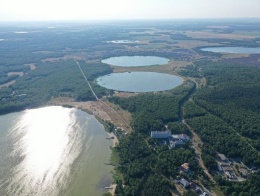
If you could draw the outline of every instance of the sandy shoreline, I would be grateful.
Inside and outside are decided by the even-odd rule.
[[[131,131],[131,128],[126,126],[125,123],[112,111],[105,105],[110,103],[104,103],[97,101],[77,102],[72,99],[66,99],[62,98],[64,99],[54,99],[49,102],[48,105],[57,105],[67,107],[73,107],[79,109],[80,109],[95,116],[103,121],[108,121],[114,124],[116,127],[126,131],[129,132]],[[115,134],[112,132],[108,134],[110,138],[113,138],[113,146],[111,147],[116,147],[119,143],[118,139]],[[130,114],[127,114],[127,112],[123,114],[122,111],[116,111],[119,112],[121,117],[125,120],[129,122],[130,120]],[[124,114],[127,117],[125,118],[124,119]]]

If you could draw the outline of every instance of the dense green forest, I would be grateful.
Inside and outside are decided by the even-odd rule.
[[[195,67],[188,71],[181,71],[182,74],[192,77],[206,77],[206,85],[201,86],[191,101],[186,102],[184,106],[184,116],[188,123],[200,136],[204,144],[202,150],[202,158],[209,171],[214,173],[216,169],[216,153],[223,153],[230,158],[240,158],[242,162],[249,166],[260,166],[260,143],[259,139],[260,135],[260,107],[259,103],[260,91],[260,71],[259,67],[253,67],[245,65],[240,65],[228,63],[204,61],[194,63]],[[218,182],[225,195],[259,195],[259,172],[251,175],[245,182],[230,182],[225,180],[220,176],[215,176],[216,181]]]
[[[189,147],[172,150],[165,146],[159,146],[154,149],[148,146],[148,142],[150,144],[154,142],[148,138],[149,141],[146,140],[144,135],[136,132],[134,132],[120,140],[120,145],[116,147],[116,151],[118,151],[120,159],[119,165],[119,169],[123,175],[123,179],[119,180],[119,185],[116,191],[116,195],[134,195],[159,195],[157,196],[166,195],[171,195],[170,190],[175,190],[174,182],[168,179],[172,178],[176,178],[179,174],[179,169],[182,164],[188,162],[192,171],[189,175],[190,178],[196,179],[198,175],[203,174],[202,170],[199,167],[195,155],[194,151],[189,148]],[[124,184],[124,189],[122,185],[122,184]]]
[[[222,179],[221,176],[216,176],[215,178],[216,180],[219,184],[225,195],[238,196],[258,196],[260,192],[260,172],[258,172],[254,174],[251,174],[245,182],[233,182],[227,181]]]
[[[203,61],[201,62],[196,62],[193,71],[198,73],[206,78],[206,86],[200,88],[193,98],[193,101],[186,102],[184,109],[184,116],[189,119],[188,122],[200,135],[203,141],[210,144],[218,151],[226,154],[230,157],[239,157],[247,164],[260,165],[259,149],[260,125],[260,107],[259,103],[260,89],[260,69],[256,67],[252,67],[244,65],[239,65],[216,62],[211,62]]]
[[[171,91],[164,93],[150,93],[142,94],[128,98],[111,97],[109,100],[117,104],[124,109],[132,113],[132,120],[131,125],[134,130],[144,133],[150,133],[150,131],[161,130],[165,130],[165,125],[171,122],[177,121],[180,119],[179,114],[179,107],[182,102],[186,97],[194,88],[194,84],[190,82],[185,82],[187,83]]]
[[[155,170],[157,162],[156,156],[147,145],[143,136],[137,133],[133,133],[128,136],[124,138],[120,141],[120,146],[116,148],[119,153],[120,159],[120,166],[119,170],[123,173],[123,179],[124,189],[121,185],[122,182],[119,182],[119,185],[116,190],[116,195],[121,196],[125,195],[129,196],[146,195],[155,195],[159,196],[164,195],[171,195],[169,188],[170,184],[168,180]]]
[[[79,69],[75,61],[70,60],[66,61],[60,61],[51,63],[49,62],[38,64],[37,69],[33,71],[29,72],[24,76],[18,79],[16,83],[9,88],[5,88],[1,90],[0,99],[0,113],[6,113],[12,111],[14,111],[28,107],[33,107],[46,104],[47,101],[54,97],[68,97],[80,101],[93,100],[94,98]],[[109,91],[97,85],[95,85],[95,81],[92,80],[100,75],[106,74],[112,72],[111,68],[107,65],[94,63],[88,63],[81,61],[80,63],[84,72],[93,84],[93,87],[97,95],[100,96],[104,95],[109,92]]]

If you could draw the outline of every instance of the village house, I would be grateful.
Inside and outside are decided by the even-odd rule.
[[[228,160],[224,154],[217,154],[218,157],[220,161],[224,162],[228,162]]]
[[[190,171],[189,164],[190,163],[186,163],[182,164],[180,169],[185,172],[188,173]]]
[[[186,188],[190,187],[190,184],[186,179],[182,178],[179,182],[182,187],[186,189]]]

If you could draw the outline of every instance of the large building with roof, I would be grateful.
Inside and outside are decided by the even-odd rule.
[[[169,131],[152,131],[151,134],[151,138],[158,139],[167,139],[171,137],[172,137],[171,132]]]

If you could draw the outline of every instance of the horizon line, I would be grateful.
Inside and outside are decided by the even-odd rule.
[[[186,20],[186,21],[193,20],[260,20],[260,17],[210,17],[206,18],[147,18],[125,19],[66,19],[48,20],[9,20],[1,21],[0,19],[0,23],[8,23],[31,22],[114,22],[114,21],[118,22],[122,22],[127,21],[127,22],[132,21],[174,21],[179,20],[177,21]]]

